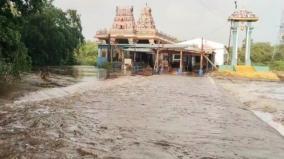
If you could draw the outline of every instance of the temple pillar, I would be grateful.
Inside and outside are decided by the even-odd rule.
[[[109,56],[109,47],[107,47],[105,57],[107,60],[108,62]]]
[[[253,28],[251,26],[251,22],[248,22],[246,28],[246,43],[245,58],[245,65],[246,65],[250,66],[251,64],[251,37]]]
[[[232,29],[233,46],[232,55],[232,59],[231,64],[232,66],[236,66],[238,63],[238,37],[239,39],[238,34],[238,22],[233,22]]]
[[[136,45],[138,41],[137,39],[132,38],[128,38],[128,40],[129,44],[134,45],[133,59],[133,62],[136,62],[137,55],[136,50]]]
[[[99,44],[98,49],[98,57],[102,57],[102,48]]]
[[[183,51],[180,51],[180,65],[179,72],[182,73],[183,71]]]
[[[188,71],[190,71],[191,73],[193,66],[192,65],[193,61],[192,63],[193,59],[191,55],[189,56],[188,57]]]
[[[203,50],[200,54],[200,59],[199,72],[199,76],[203,76],[203,60],[204,62],[203,57]]]
[[[134,55],[133,59],[134,57],[133,61],[136,62],[136,60],[137,56],[135,55],[137,55],[135,51],[134,54]]]
[[[110,62],[113,63],[113,50],[114,52],[113,46],[115,43],[116,39],[114,38],[110,38]]]
[[[157,72],[159,72],[159,50],[157,50],[156,55],[154,70]]]

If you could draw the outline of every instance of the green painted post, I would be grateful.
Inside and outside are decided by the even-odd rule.
[[[246,44],[245,59],[245,65],[250,66],[251,66],[251,37],[253,28],[251,26],[251,22],[248,22],[246,28]]]

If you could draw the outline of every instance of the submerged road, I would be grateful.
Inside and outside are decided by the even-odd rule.
[[[24,157],[29,158],[91,158],[114,159],[185,159],[189,158],[200,159],[284,159],[284,138],[249,111],[245,109],[240,102],[222,89],[210,78],[199,78],[161,75],[163,76],[139,77],[131,77],[99,82],[100,88],[63,98],[29,103],[5,106],[0,113],[0,158]]]

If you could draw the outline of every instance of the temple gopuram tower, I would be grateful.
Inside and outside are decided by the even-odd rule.
[[[128,37],[134,36],[136,27],[135,23],[135,19],[133,13],[133,8],[132,6],[130,7],[116,7],[116,13],[111,31],[110,30],[110,35],[120,35],[122,34],[130,36]],[[119,43],[119,42],[124,43],[121,41],[115,41],[120,39],[111,38],[111,42],[116,43],[114,42]],[[132,39],[126,39],[132,42],[130,42],[131,44],[133,41]]]
[[[138,31],[150,31],[155,32],[156,30],[156,28],[153,17],[152,16],[152,11],[150,7],[146,6],[142,11],[139,19],[137,23],[137,27],[136,27]]]
[[[129,7],[121,8],[117,7],[116,10],[116,15],[114,19],[114,22],[112,28],[114,30],[127,30],[133,33],[134,33],[135,29],[135,21],[133,13],[133,7]]]
[[[155,44],[159,43],[164,44],[169,44],[176,43],[177,39],[166,34],[159,32],[156,28],[152,14],[152,9],[146,5],[144,8],[143,8],[136,25],[135,20],[133,13],[133,7],[116,7],[116,13],[112,27],[109,29],[104,29],[96,32],[96,38],[103,44],[110,44],[108,43],[117,44],[133,44],[137,43],[144,44]]]
[[[156,28],[152,14],[152,9],[146,5],[144,8],[143,8],[136,25],[134,15],[134,10],[132,6],[130,7],[116,7],[116,14],[111,28],[97,31],[96,36],[98,43],[98,64],[102,64],[105,60],[110,62],[117,61],[122,61],[125,63],[124,59],[130,59],[134,62],[141,61],[152,66],[154,65],[154,54],[152,49],[135,48],[138,44],[142,45],[157,44],[172,44],[177,42],[177,39],[161,32]]]
[[[138,36],[139,35],[148,35],[155,34],[157,31],[152,14],[152,12],[151,8],[146,5],[147,6],[143,8],[141,12],[140,18],[138,19],[136,28]],[[154,39],[149,39],[149,43],[153,44],[155,43]],[[157,41],[156,43],[158,43]]]

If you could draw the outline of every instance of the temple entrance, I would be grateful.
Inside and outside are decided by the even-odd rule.
[[[161,52],[158,54],[159,58],[156,70],[163,70],[161,71],[157,71],[163,73],[188,72],[197,73],[201,70],[204,72],[208,72],[212,70],[215,66],[212,65],[214,57],[214,53],[210,54],[206,54],[202,55],[199,53],[190,52],[186,51],[182,52],[174,51],[167,50],[169,51]]]
[[[151,54],[144,53],[140,53],[140,57],[139,61],[143,62],[145,65],[153,67],[154,65],[153,55]]]
[[[151,69],[153,73],[176,73],[180,74],[184,73],[189,72],[201,75],[206,72],[210,71],[217,68],[214,63],[214,59],[215,53],[204,50],[200,50],[193,48],[189,48],[186,46],[175,44],[162,45],[156,44],[117,44],[111,45],[111,47],[107,44],[104,45],[100,45],[99,50],[100,53],[103,48],[110,49],[111,54],[110,58],[106,58],[112,64],[119,67],[114,68],[121,68],[124,70],[131,70],[136,73],[146,68],[149,70]],[[98,55],[103,55],[102,52]]]
[[[131,52],[130,55],[131,55],[130,58],[132,59],[133,63],[134,66],[138,66],[137,65],[144,68],[145,67],[149,66],[153,68],[154,66],[154,62],[153,55],[152,53],[140,52]]]
[[[180,54],[169,54],[167,53],[162,55],[163,60],[161,61],[162,63],[163,70],[169,72],[178,71],[180,69],[181,65],[181,58]],[[189,55],[183,55],[182,60],[183,71],[190,72],[192,72],[194,68],[196,63],[195,59],[197,59],[193,56]]]

